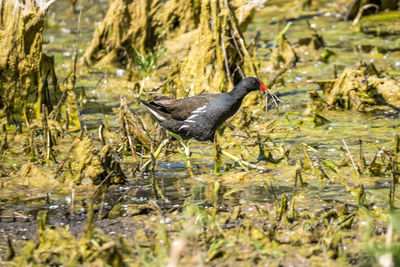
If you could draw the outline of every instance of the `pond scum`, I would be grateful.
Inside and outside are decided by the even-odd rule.
[[[400,266],[400,215],[399,211],[400,143],[399,123],[400,95],[399,69],[400,63],[400,14],[398,1],[331,1],[153,0],[121,0],[105,1],[0,0],[0,266],[7,266],[234,266],[348,266]],[[183,140],[160,127],[138,103],[138,99],[150,99],[154,93],[180,97],[228,91],[245,76],[256,76],[268,82],[270,88],[281,93],[282,102],[277,111],[259,92],[248,95],[237,115],[218,129],[215,144]]]

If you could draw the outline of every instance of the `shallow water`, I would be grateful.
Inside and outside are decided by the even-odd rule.
[[[250,41],[259,29],[261,35],[258,53],[261,59],[261,72],[264,62],[268,60],[274,38],[281,29],[284,21],[292,21],[292,25],[286,35],[293,44],[300,38],[310,35],[311,31],[305,27],[306,19],[323,35],[327,48],[337,54],[328,63],[312,60],[315,55],[300,55],[301,59],[297,66],[284,75],[285,84],[273,88],[283,101],[278,110],[271,108],[265,121],[277,120],[279,126],[289,131],[271,134],[271,138],[278,143],[284,138],[288,147],[299,147],[303,142],[317,150],[314,156],[339,161],[346,153],[340,149],[343,145],[341,139],[345,139],[351,151],[357,154],[359,138],[363,141],[366,155],[372,157],[376,151],[376,144],[383,148],[391,148],[398,126],[399,114],[367,114],[345,111],[332,111],[323,115],[331,122],[321,127],[315,127],[310,121],[309,117],[303,114],[307,100],[307,90],[319,88],[306,81],[332,79],[333,65],[337,65],[338,73],[346,67],[356,64],[361,59],[367,62],[374,62],[378,67],[391,65],[400,67],[400,56],[392,56],[390,52],[378,58],[370,53],[358,53],[354,51],[356,46],[373,45],[388,49],[397,47],[398,36],[391,36],[383,39],[369,36],[359,32],[347,22],[342,22],[331,16],[329,4],[317,11],[312,11],[297,18],[286,15],[288,2],[281,2],[273,8],[265,9],[258,13],[245,35]],[[115,80],[121,80],[122,69],[106,66],[100,66],[88,71],[81,65],[76,93],[79,99],[81,119],[88,129],[96,128],[105,119],[112,129],[117,130],[118,124],[112,109],[119,106],[119,96],[132,94],[129,87],[119,87]],[[55,56],[57,71],[60,80],[67,74],[66,70],[71,68],[73,56],[76,48],[76,31],[78,14],[72,14],[69,1],[59,1],[51,9],[48,16],[48,26],[45,32],[45,50],[47,54]],[[167,198],[177,200],[182,198],[181,192],[175,189],[176,182],[182,182],[188,191],[193,183],[184,183],[188,176],[185,166],[179,157],[159,161],[156,176],[161,182]],[[93,32],[93,26],[100,22],[106,9],[107,1],[93,1],[88,4],[82,17],[80,41],[80,55],[90,42]],[[193,146],[195,173],[200,174],[212,173],[213,157],[213,145],[195,142]],[[253,201],[265,202],[269,194],[250,182],[241,191],[252,190],[250,194],[243,193],[236,196],[241,199],[246,199],[246,195]],[[269,177],[275,182],[286,184],[289,188],[284,190],[284,185],[276,187],[282,188],[281,192],[291,192],[290,184],[285,183],[284,166],[278,166],[278,175]],[[145,202],[152,196],[151,190],[144,188]],[[136,105],[135,101],[131,101],[132,107],[139,112],[145,112],[142,107]],[[263,71],[265,79],[268,77],[268,73]],[[400,18],[399,12],[392,12]],[[101,78],[101,85],[95,86]],[[252,160],[256,162],[256,154]],[[131,175],[130,179],[137,179]]]

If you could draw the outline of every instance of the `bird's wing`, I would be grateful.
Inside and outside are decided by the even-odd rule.
[[[182,99],[177,99],[165,96],[158,96],[154,97],[152,104],[158,107],[162,111],[170,114],[173,119],[183,121],[194,115],[193,112],[198,113],[198,110],[206,106],[207,103],[212,99],[216,97],[216,95],[210,94],[202,94],[195,96],[191,97]]]

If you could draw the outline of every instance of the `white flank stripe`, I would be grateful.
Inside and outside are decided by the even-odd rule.
[[[194,111],[193,110],[192,114],[197,114],[204,113],[207,111],[203,110],[196,111],[198,110]]]
[[[194,114],[202,112],[205,112],[203,111],[207,108],[207,104],[203,106],[198,108],[191,113]]]
[[[200,113],[204,113],[206,112],[207,104],[203,106],[198,108],[191,113],[191,117],[190,115],[184,122],[185,124],[182,125],[178,130],[185,129],[183,128],[188,128],[191,126],[187,124],[190,123],[195,123],[197,122],[192,119],[196,118]]]
[[[195,114],[191,115],[191,116],[186,119],[189,120],[193,119],[198,116],[198,114]]]
[[[187,125],[183,125],[177,130],[180,130],[184,128],[189,128],[189,126]]]

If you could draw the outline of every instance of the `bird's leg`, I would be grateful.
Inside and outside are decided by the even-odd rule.
[[[165,197],[162,191],[159,186],[158,182],[155,176],[156,157],[155,156],[153,152],[153,148],[151,146],[151,153],[150,151],[151,161],[151,174],[153,193],[155,198],[161,197],[164,201],[165,199]]]
[[[218,139],[219,132],[217,129],[214,140],[215,154],[214,160],[215,164],[214,169],[214,174],[217,176],[221,175],[221,148],[219,144]]]
[[[194,174],[193,173],[192,166],[190,160],[191,153],[190,148],[190,140],[188,141],[183,140],[180,136],[174,133],[170,132],[169,133],[170,135],[178,141],[182,148],[178,147],[178,149],[177,149],[179,153],[183,158],[187,169],[190,176],[193,177]]]
[[[192,178],[194,176],[190,159],[191,152],[190,149],[190,139],[189,141],[183,142],[182,143],[183,149],[184,147],[184,152],[185,164],[189,174]]]
[[[157,149],[153,154],[155,161],[161,153],[163,148],[167,145],[169,140],[168,139],[164,139],[158,147]],[[143,164],[140,169],[140,173],[141,172],[145,171],[152,162],[152,160],[151,158]]]

